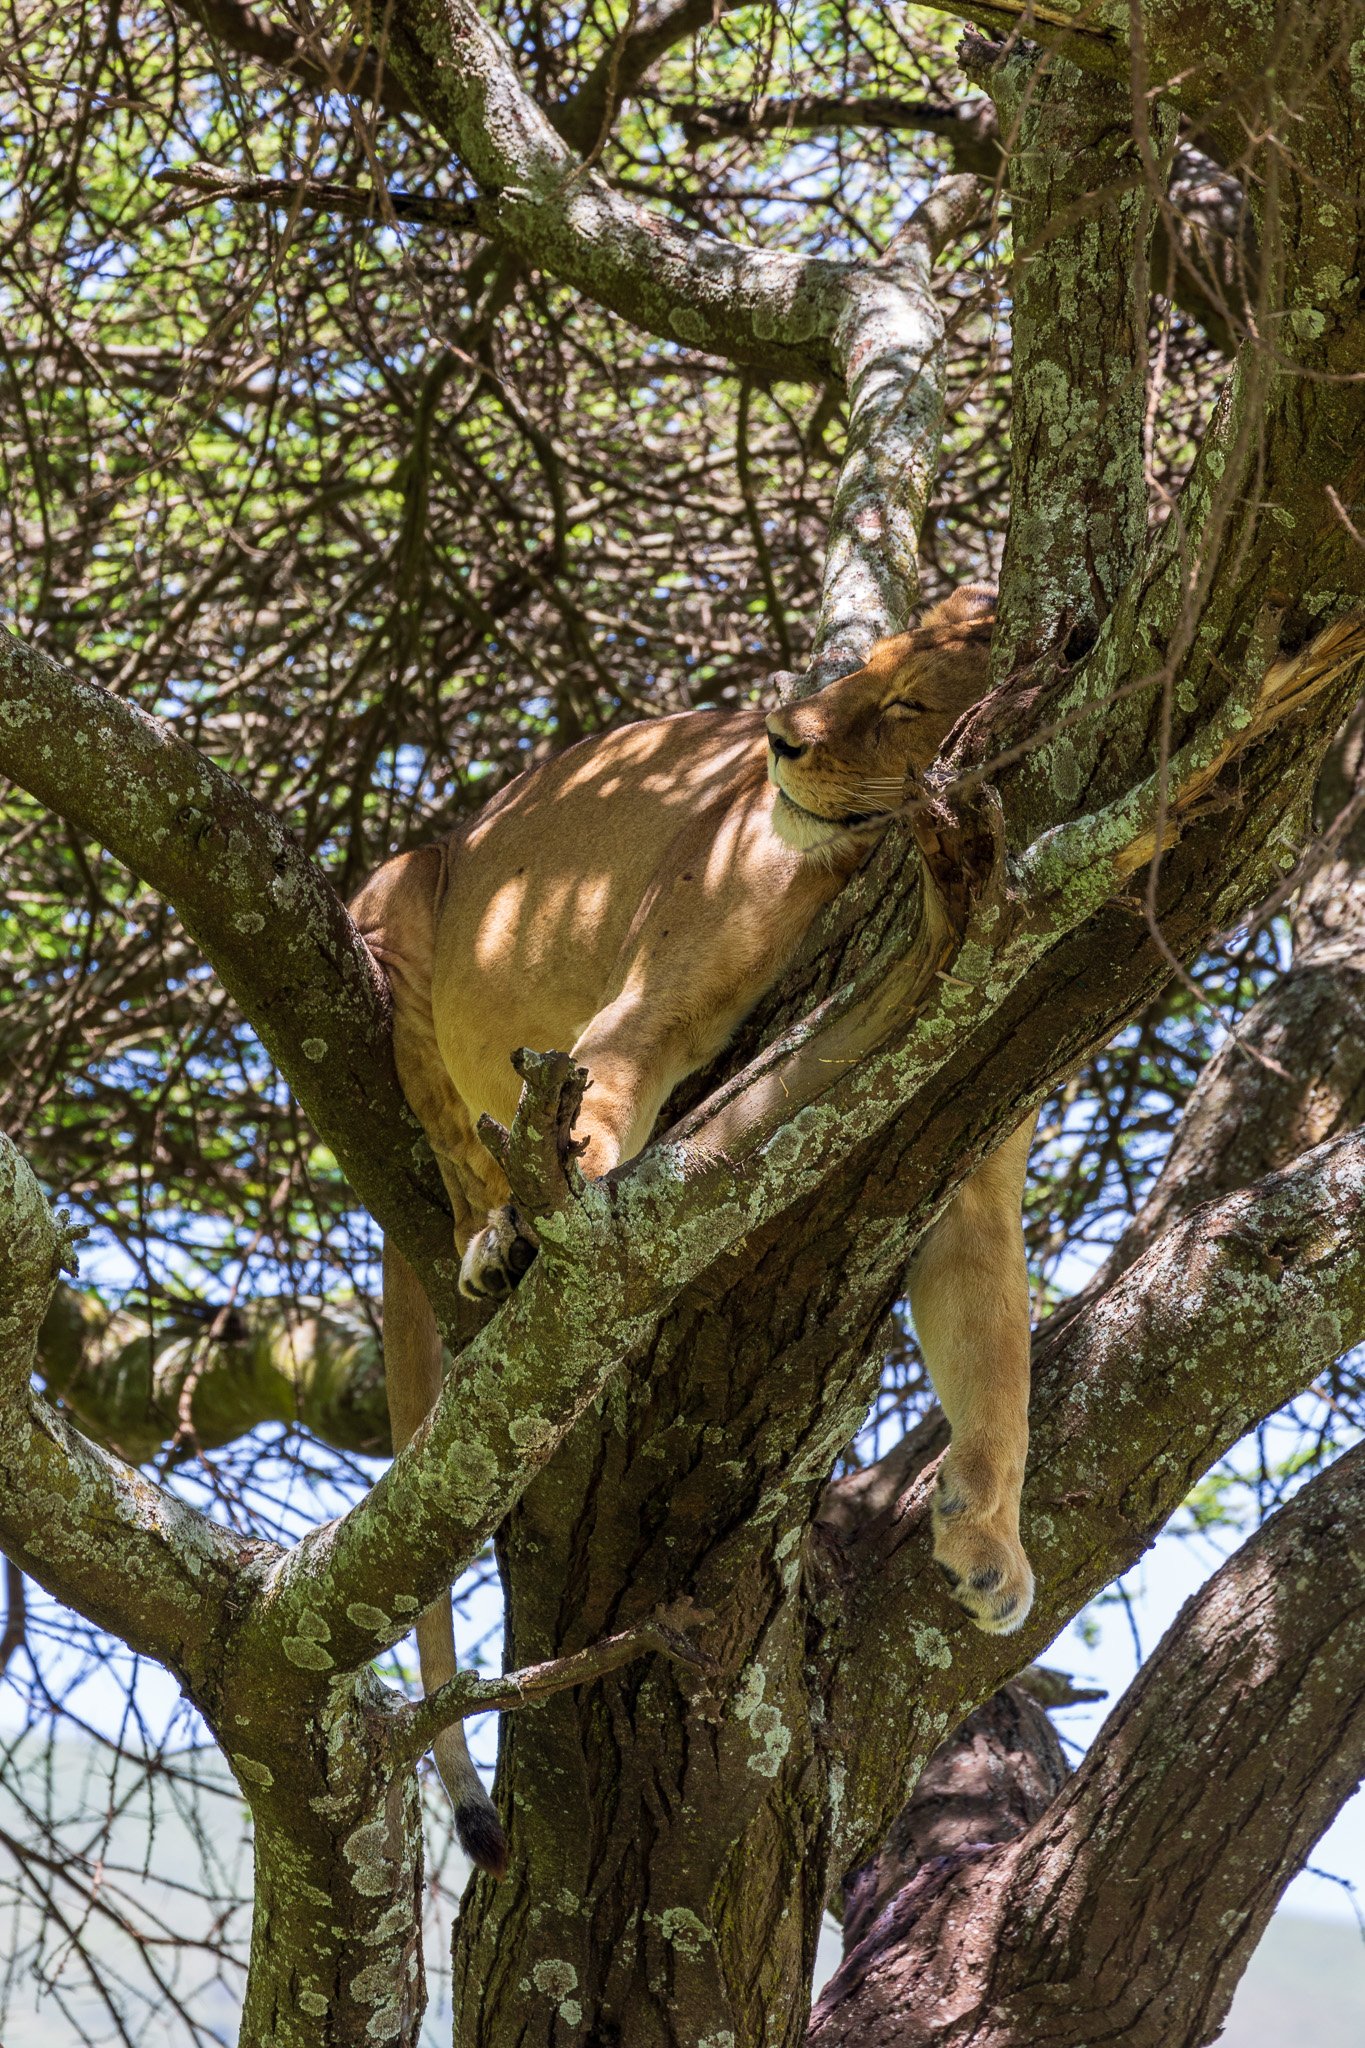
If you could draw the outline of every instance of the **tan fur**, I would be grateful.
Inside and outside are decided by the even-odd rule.
[[[598,1177],[641,1150],[673,1086],[712,1058],[789,961],[818,911],[836,894],[934,756],[951,726],[986,690],[994,594],[969,585],[929,613],[915,630],[878,644],[864,669],[772,714],[698,711],[640,723],[586,741],[517,779],[442,844],[391,860],[360,892],[352,911],[394,988],[396,1062],[405,1092],[431,1140],[450,1194],[466,1292],[502,1294],[518,1277],[506,1179],[474,1133],[481,1113],[510,1124],[520,1092],[510,1057],[518,1047],[569,1049],[591,1074],[576,1134],[587,1141],[582,1170]],[[927,1361],[955,1434],[937,1495],[935,1553],[960,1602],[985,1629],[1014,1629],[1025,1618],[1033,1584],[1018,1538],[1018,1500],[1027,1440],[1028,1316],[1019,1205],[1031,1124],[974,1173],[930,1235],[914,1263],[910,1294]],[[440,1386],[430,1340],[390,1342],[386,1267],[386,1350],[396,1442],[406,1440]],[[421,1645],[427,1689],[453,1664],[446,1610],[440,1651]]]

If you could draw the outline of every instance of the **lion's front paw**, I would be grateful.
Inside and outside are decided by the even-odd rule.
[[[941,1471],[932,1506],[935,1561],[954,1598],[978,1627],[991,1634],[1011,1633],[1020,1627],[1031,1609],[1034,1587],[1033,1573],[1013,1527],[1013,1516],[1001,1508],[990,1514],[974,1512],[969,1495],[953,1473],[950,1459]]]
[[[538,1247],[518,1229],[515,1213],[509,1205],[491,1213],[487,1225],[472,1237],[462,1259],[459,1284],[461,1292],[467,1297],[478,1299],[501,1299],[511,1292],[536,1257]]]

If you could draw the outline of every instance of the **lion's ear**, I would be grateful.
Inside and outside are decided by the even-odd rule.
[[[984,627],[993,624],[998,595],[992,586],[984,584],[964,584],[925,612],[920,621],[920,629],[926,631],[970,627]]]

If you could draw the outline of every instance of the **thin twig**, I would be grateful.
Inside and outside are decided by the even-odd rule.
[[[558,1692],[588,1683],[645,1655],[658,1653],[706,1674],[717,1668],[685,1631],[709,1617],[688,1600],[679,1600],[643,1622],[571,1654],[489,1680],[467,1671],[459,1672],[426,1699],[412,1704],[400,1717],[394,1737],[398,1752],[415,1758],[423,1754],[442,1731],[456,1721],[489,1711],[509,1711],[542,1704]]]
[[[155,182],[191,195],[167,203],[167,217],[178,217],[215,200],[291,208],[303,213],[341,215],[359,220],[388,223],[395,221],[467,231],[477,225],[472,203],[418,195],[391,189],[366,190],[333,181],[274,178],[240,179],[205,162],[186,166],[164,167],[153,174]]]

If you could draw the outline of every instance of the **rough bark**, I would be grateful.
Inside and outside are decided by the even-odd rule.
[[[1157,108],[1154,134],[1135,115],[1132,83],[1088,74],[1051,54],[1001,53],[968,37],[963,61],[991,90],[1005,144],[1015,252],[1011,269],[1014,382],[1011,503],[999,622],[992,651],[994,670],[1003,679],[1054,654],[1075,662],[1089,651],[1139,558],[1148,514],[1142,438],[1150,293],[1149,250],[1157,193],[1164,189],[1172,123],[1169,108]]]
[[[1190,1601],[1101,1732],[1081,1768],[1029,1830],[1002,1848],[966,1848],[920,1870],[851,1953],[824,1991],[809,2031],[810,2048],[1072,2048],[1106,2037],[1140,2048],[1200,2047],[1216,2038],[1240,1975],[1282,1892],[1365,1769],[1365,1557],[1354,1540],[1365,1517],[1365,1449],[1356,1447],[1303,1489]]]
[[[5,1405],[4,1455],[0,1462],[0,1535],[6,1555],[64,1599],[144,1653],[151,1654],[183,1676],[202,1669],[225,1617],[243,1547],[236,1540],[79,1435],[29,1390],[41,1323],[60,1270],[74,1267],[74,1245],[60,1217],[54,1218],[30,1169],[9,1139],[0,1134],[0,1385]]]
[[[967,1717],[928,1760],[909,1800],[893,1823],[876,1857],[843,1880],[842,1923],[846,1959],[868,1941],[881,1943],[875,1931],[887,1905],[924,1871],[939,1869],[984,1846],[1011,1841],[1045,1813],[1071,1774],[1062,1745],[1042,1705],[1020,1685],[1006,1685]]]

